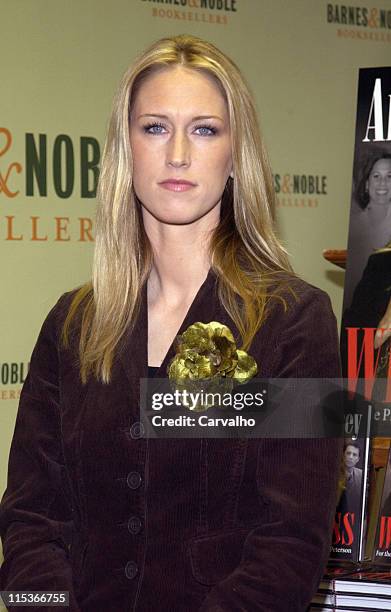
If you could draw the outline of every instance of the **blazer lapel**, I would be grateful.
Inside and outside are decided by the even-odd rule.
[[[141,290],[141,297],[140,310],[135,324],[132,330],[126,332],[119,350],[119,360],[124,370],[129,381],[132,385],[141,378],[147,378],[147,340],[148,336],[147,303],[147,285],[145,283]]]

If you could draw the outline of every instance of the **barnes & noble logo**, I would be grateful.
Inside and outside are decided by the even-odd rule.
[[[349,28],[345,27],[338,27],[336,33],[338,37],[383,42],[391,42],[391,33],[387,31],[391,29],[391,9],[377,7],[373,8],[365,6],[360,6],[329,3],[326,6],[327,22],[330,24],[336,24],[340,26],[353,26]]]
[[[48,192],[48,158],[51,163],[53,186],[55,194],[60,198],[68,198],[74,194],[75,180],[75,147],[69,135],[61,134],[55,137],[51,149],[48,145],[48,139],[46,134],[39,134],[37,138],[33,133],[25,133],[25,195],[46,197]],[[95,198],[99,171],[100,149],[98,141],[92,137],[80,137],[79,145],[80,193],[81,198]],[[22,170],[22,164],[14,161],[5,165],[5,169],[1,172],[2,166],[7,162],[1,158],[0,177],[0,193],[7,197],[12,198],[18,195],[20,191],[10,187],[9,183],[12,179],[14,184],[15,173],[21,174]],[[13,140],[10,130],[3,127],[0,131],[0,144],[3,139],[4,143],[0,148],[0,158],[4,157],[11,148]]]
[[[28,362],[4,362],[0,364],[0,400],[15,400],[20,398],[21,386],[25,381],[30,365]],[[20,385],[16,388],[6,388],[11,385]]]
[[[75,144],[69,135],[59,134],[50,142],[46,134],[35,135],[31,133],[25,133],[24,161],[15,160],[12,150],[13,136],[8,128],[0,127],[0,202],[3,198],[3,203],[19,201],[22,194],[27,197],[44,198],[51,194],[63,201],[75,195],[83,199],[95,199],[99,173],[100,147],[96,138],[82,135]],[[55,216],[50,219],[46,216],[30,215],[28,222],[30,233],[26,234],[26,219],[20,223],[24,230],[18,229],[18,220],[15,215],[9,214],[4,216],[5,235],[0,237],[7,241],[18,241],[29,240],[35,242],[45,242],[51,239],[55,242],[69,242],[73,239],[83,242],[93,242],[92,230],[93,222],[91,217],[70,218],[67,212],[67,216]],[[22,179],[24,173],[24,186]]]
[[[277,173],[273,175],[275,192],[277,196],[277,206],[282,207],[314,208],[318,207],[319,203],[318,197],[327,195],[327,175],[297,174],[279,174]]]
[[[227,25],[228,21],[228,16],[237,13],[239,0],[140,0],[145,4],[152,5],[150,14],[154,17],[199,23],[204,23],[220,25]],[[182,10],[184,9],[192,9],[190,10]]]

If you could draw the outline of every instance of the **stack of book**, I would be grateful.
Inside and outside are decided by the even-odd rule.
[[[366,569],[358,567],[349,569],[341,567],[329,567],[319,586],[318,591],[313,600],[309,609],[310,612],[350,611],[355,612],[386,610],[391,610],[391,571],[384,568],[367,567]]]

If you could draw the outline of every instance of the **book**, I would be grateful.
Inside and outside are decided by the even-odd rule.
[[[372,452],[370,470],[369,491],[370,493],[368,501],[368,525],[366,539],[366,545],[365,554],[366,558],[373,559],[378,520],[379,515],[386,471],[386,465],[374,465],[375,460],[379,464],[379,458],[375,458],[374,456],[377,450],[376,448],[372,448]]]
[[[326,609],[339,610],[365,610],[366,612],[376,610],[391,610],[391,598],[380,598],[376,596],[360,595],[356,598],[354,595],[333,593],[335,594],[319,594],[314,597],[311,605],[311,609],[319,609],[319,605],[323,610],[327,605]]]
[[[370,257],[377,252],[387,262],[391,251],[391,210],[389,206],[391,197],[391,186],[389,180],[391,169],[391,120],[390,115],[391,67],[384,68],[367,68],[359,70],[355,141],[347,257],[347,264],[344,288],[343,312],[352,307],[355,290],[362,278]],[[383,285],[382,278],[387,269],[386,265],[380,273],[381,291],[377,291],[376,286],[371,286],[377,295],[361,295],[354,306],[365,327],[376,326],[390,297],[382,294],[389,284]],[[378,304],[381,298],[385,298],[382,304]]]
[[[377,519],[377,525],[373,555],[373,563],[381,565],[391,565],[391,448],[388,454],[388,460],[381,499],[380,508]]]
[[[370,442],[368,429],[371,421],[371,411],[370,406],[366,416],[366,437],[359,437],[345,440],[343,455],[343,467],[346,477],[346,484],[339,501],[336,510],[333,528],[330,559],[335,559],[354,562],[358,562],[365,559],[366,512],[368,495],[368,483]]]
[[[380,321],[391,304],[391,117],[390,113],[391,95],[391,67],[359,69],[354,156],[348,242],[341,331],[341,356],[344,376],[347,380],[347,397],[344,414],[349,415],[352,406],[352,412],[362,417],[366,424],[365,434],[349,433],[351,440],[345,442],[343,461],[347,482],[336,510],[330,558],[357,563],[370,558],[375,544],[376,518],[368,516],[369,500],[372,513],[378,513],[380,493],[372,488],[380,486],[375,469],[371,464],[371,439],[375,435],[391,435],[391,419],[388,428],[378,421],[379,405],[383,407],[389,398],[391,404],[391,384],[390,341],[384,342],[380,349],[375,348],[375,334]]]
[[[366,379],[365,387],[361,388],[367,400],[371,401],[375,377],[386,377],[389,370],[389,341],[379,350],[375,349],[374,342],[376,329],[391,302],[391,118],[390,113],[391,67],[359,69],[355,142],[347,256],[347,265],[345,277],[341,334],[341,353],[344,376],[353,382],[359,378]]]

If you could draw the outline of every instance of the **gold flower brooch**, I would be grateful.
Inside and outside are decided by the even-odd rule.
[[[167,371],[169,379],[175,384],[176,388],[188,390],[195,387],[199,381],[203,381],[207,384],[209,391],[217,384],[226,390],[232,390],[234,383],[244,384],[257,374],[258,368],[254,359],[243,350],[237,348],[232,332],[227,326],[215,321],[208,323],[197,322],[189,326],[177,339],[176,354],[168,364]],[[198,410],[205,410],[208,406],[198,407]]]

